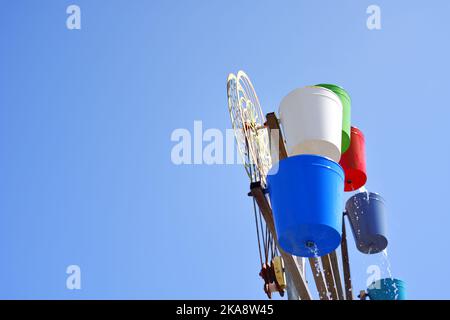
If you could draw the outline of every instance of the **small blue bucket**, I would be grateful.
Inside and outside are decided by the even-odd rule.
[[[350,221],[357,248],[361,252],[367,254],[374,254],[382,251],[388,246],[387,233],[387,228],[385,208],[385,204],[384,200],[379,194],[371,192],[361,192],[351,197],[346,204],[346,211]]]
[[[369,286],[367,291],[369,296],[371,300],[406,300],[406,286],[403,280],[386,278],[376,281]]]
[[[341,239],[344,184],[344,172],[340,165],[325,157],[314,155],[298,155],[283,159],[268,173],[268,189],[274,216],[275,225],[280,246],[285,251],[293,255],[304,257],[323,256],[333,251],[340,245]]]

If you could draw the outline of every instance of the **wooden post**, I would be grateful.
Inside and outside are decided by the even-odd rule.
[[[324,276],[325,276],[325,280],[327,287],[328,292],[331,294],[331,299],[336,300],[338,300],[338,293],[336,287],[335,280],[333,275],[333,271],[330,258],[330,254],[321,257],[321,258]]]
[[[309,258],[309,261],[311,269],[319,296],[320,300],[330,300],[328,293],[327,287],[325,283],[322,270],[320,266],[320,262],[319,258],[315,257],[311,258]]]
[[[346,236],[345,219],[343,215],[342,232],[341,252],[343,264],[343,270],[344,278],[345,290],[346,300],[353,300],[352,284],[351,279],[348,251]]]
[[[274,112],[266,114],[266,124],[269,130],[269,137],[273,136],[270,134],[270,130],[278,130],[278,138],[279,156],[279,160],[281,160],[288,157],[285,145],[282,134],[281,133],[281,129],[277,118]]]
[[[275,241],[283,259],[286,267],[295,285],[297,291],[299,295],[302,300],[311,300],[312,298],[307,286],[306,282],[298,268],[293,256],[287,253],[279,246],[273,219],[272,210],[269,204],[261,186],[259,182],[255,182],[250,185],[251,194],[255,199],[260,209],[267,226],[272,234],[273,238]]]
[[[296,289],[295,284],[287,269],[286,271],[285,269],[286,281],[286,291],[288,300],[299,300],[299,295]]]
[[[330,253],[330,258],[333,271],[333,274],[337,290],[339,300],[344,300],[344,296],[340,274],[339,264],[338,261],[336,251],[332,251],[334,252]]]

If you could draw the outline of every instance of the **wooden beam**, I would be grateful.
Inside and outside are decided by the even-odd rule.
[[[316,286],[319,296],[320,300],[330,300],[328,293],[327,287],[325,283],[323,274],[322,270],[320,266],[320,262],[319,258],[315,257],[311,257],[313,258],[309,258],[309,262]]]
[[[353,300],[352,284],[351,279],[349,260],[347,242],[346,235],[345,220],[343,215],[342,232],[341,253],[342,256],[343,268],[344,279],[345,289],[346,300]]]
[[[278,130],[278,138],[279,156],[279,160],[281,160],[287,157],[289,157],[288,156],[282,133],[281,132],[281,128],[279,124],[279,122],[274,112],[266,114],[266,123],[269,130],[269,137],[272,137],[271,132],[271,130]]]
[[[255,199],[260,209],[267,226],[273,237],[278,247],[285,264],[285,266],[291,277],[295,285],[297,291],[299,295],[302,300],[311,300],[312,298],[308,288],[306,282],[297,265],[294,257],[286,252],[279,246],[273,219],[272,210],[269,204],[261,186],[259,182],[251,183],[250,190],[251,188],[251,194]]]
[[[333,269],[331,263],[330,256],[329,254],[324,256],[320,258],[322,263],[323,271],[327,288],[327,290],[330,294],[332,300],[338,300],[338,294],[337,290],[333,273]]]
[[[344,296],[341,279],[340,274],[339,264],[336,251],[332,251],[334,252],[330,253],[330,258],[333,271],[333,275],[335,282],[337,290],[339,300],[344,300]]]
[[[289,272],[285,269],[286,281],[286,291],[288,300],[299,300],[299,295],[296,289],[295,284]]]

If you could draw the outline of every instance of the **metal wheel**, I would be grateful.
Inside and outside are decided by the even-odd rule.
[[[241,158],[242,162],[247,173],[250,179],[252,179],[252,173],[248,145],[246,136],[244,132],[244,119],[243,112],[239,103],[238,93],[237,88],[237,77],[233,74],[229,74],[227,82],[228,108],[230,115],[235,137],[237,144],[237,148]]]
[[[253,181],[260,181],[264,186],[266,183],[266,177],[268,172],[272,165],[271,160],[268,131],[264,124],[266,120],[261,108],[259,100],[252,84],[248,76],[243,71],[239,71],[237,77],[237,87],[238,99],[243,121],[243,129],[248,146],[248,152],[251,163],[256,170],[253,171]]]

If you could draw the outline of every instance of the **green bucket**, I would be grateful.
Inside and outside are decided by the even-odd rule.
[[[343,88],[333,84],[319,84],[315,86],[323,87],[332,91],[339,97],[342,103],[343,107],[343,114],[342,131],[341,154],[343,154],[348,149],[350,145],[351,123],[351,99],[347,92]]]

